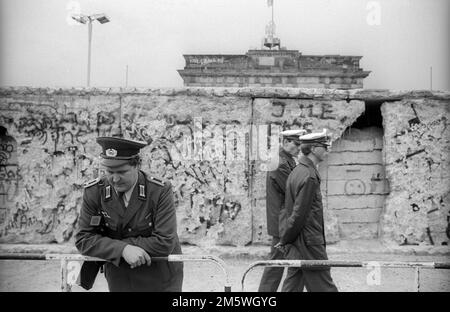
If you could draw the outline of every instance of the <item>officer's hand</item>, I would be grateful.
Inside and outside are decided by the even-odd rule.
[[[278,242],[275,246],[274,244],[274,248],[278,248],[277,249],[283,246],[280,241],[279,244]]]
[[[279,250],[284,253],[285,251],[285,247],[287,247],[280,242],[278,243],[274,246],[274,248]]]
[[[133,268],[137,267],[146,263],[149,265],[151,264],[151,259],[150,257],[145,250],[139,247],[131,245],[125,245],[127,246],[123,249],[122,256],[129,265]]]

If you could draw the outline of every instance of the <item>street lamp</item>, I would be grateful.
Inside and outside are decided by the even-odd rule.
[[[84,24],[88,23],[88,52],[87,83],[87,87],[90,87],[90,78],[91,56],[91,52],[92,30],[92,22],[96,20],[100,23],[103,24],[107,23],[110,21],[109,17],[102,13],[87,16],[89,15],[78,14],[76,15],[72,15],[72,19],[82,24]]]

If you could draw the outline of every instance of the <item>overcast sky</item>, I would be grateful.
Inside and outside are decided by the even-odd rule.
[[[182,80],[176,70],[184,68],[183,54],[244,54],[251,48],[260,48],[266,25],[271,20],[271,10],[265,0],[6,0],[0,0],[0,75],[0,86],[71,87],[81,87],[86,85],[88,26],[69,23],[68,15],[79,7],[83,14],[106,13],[112,21],[102,25],[96,22],[93,27],[91,85],[95,87],[125,87],[125,74],[127,64],[129,68],[128,87],[182,87]],[[362,55],[361,67],[372,72],[364,81],[364,87],[372,89],[430,89],[430,67],[432,67],[432,85],[434,90],[450,90],[450,0],[274,0],[274,15],[277,36],[281,39],[282,46],[305,54],[320,55],[325,54]]]

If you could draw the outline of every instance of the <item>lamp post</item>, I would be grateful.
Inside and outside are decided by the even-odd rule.
[[[91,57],[91,52],[92,30],[92,22],[96,20],[100,23],[103,24],[110,22],[110,19],[103,13],[99,13],[101,14],[87,15],[80,14],[76,15],[72,15],[72,18],[76,21],[82,24],[88,24],[88,54],[87,75],[87,87],[90,87],[90,79]]]

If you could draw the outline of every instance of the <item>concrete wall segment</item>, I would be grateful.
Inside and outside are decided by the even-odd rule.
[[[448,156],[450,151],[449,114],[450,91],[344,90],[280,88],[214,88],[140,89],[128,88],[88,89],[12,88],[0,88],[0,125],[8,130],[8,135],[2,137],[0,159],[0,242],[31,243],[65,242],[71,240],[81,201],[82,183],[99,175],[98,156],[100,149],[95,142],[95,137],[122,133],[126,137],[145,140],[151,144],[143,150],[145,171],[172,182],[176,198],[180,236],[183,242],[201,245],[245,245],[249,243],[268,243],[265,231],[265,193],[264,172],[258,169],[263,162],[250,159],[251,125],[277,125],[284,128],[305,127],[314,130],[329,127],[336,141],[364,110],[364,101],[384,101],[382,108],[384,134],[381,151],[379,141],[374,140],[374,152],[382,152],[381,166],[385,165],[390,189],[380,216],[380,223],[370,225],[375,229],[379,228],[384,239],[401,244],[440,244],[449,242],[446,233],[449,213],[450,165]],[[330,243],[339,239],[338,215],[326,209],[327,239]],[[233,141],[235,159],[231,162],[221,155],[228,150],[226,139],[229,132],[245,134]],[[367,150],[364,142],[343,142],[338,148]],[[374,201],[373,208],[378,210],[381,191],[372,195]],[[325,206],[341,200],[336,196],[327,199]],[[352,222],[356,219],[345,211],[339,213]],[[194,146],[202,146],[202,154],[194,154]],[[364,220],[374,222],[376,210]],[[323,192],[333,191],[334,184],[324,187]],[[356,225],[347,232],[358,231],[361,225]],[[200,130],[201,137],[193,135]],[[245,146],[240,151],[236,146]]]

